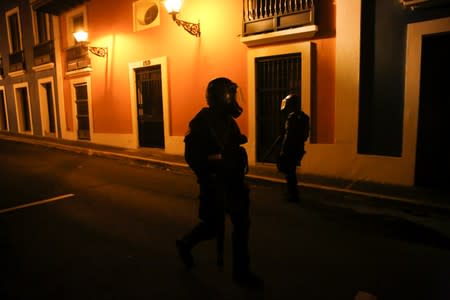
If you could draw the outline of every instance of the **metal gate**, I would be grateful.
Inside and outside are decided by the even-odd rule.
[[[161,69],[160,65],[159,65],[136,69],[137,110],[138,119],[139,143],[140,147],[149,147],[164,148],[164,129],[162,99],[162,90]]]
[[[256,58],[256,158],[258,162],[268,162],[272,163],[276,162],[279,149],[279,144],[275,143],[284,125],[280,112],[280,106],[281,100],[290,93],[296,93],[301,96],[300,88],[301,86],[301,53],[294,53],[285,55]]]

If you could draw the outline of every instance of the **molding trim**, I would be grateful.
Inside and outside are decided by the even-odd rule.
[[[65,73],[66,77],[76,77],[82,75],[86,76],[91,74],[90,73],[94,70],[92,68],[88,67],[86,68],[80,69],[72,71],[67,72]]]
[[[38,72],[46,70],[54,69],[55,65],[54,63],[48,63],[46,64],[41,65],[37,66],[34,66],[32,67],[33,71]]]
[[[277,31],[268,33],[258,34],[240,38],[241,42],[245,44],[249,47],[281,42],[285,42],[293,40],[311,38],[317,33],[318,29],[318,25],[309,25],[296,28]]]
[[[25,70],[18,70],[20,71],[16,71],[8,73],[9,76],[14,78],[15,77],[19,77],[25,75]]]

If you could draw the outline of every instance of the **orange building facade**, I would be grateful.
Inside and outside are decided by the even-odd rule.
[[[90,142],[130,148],[142,147],[139,138],[139,92],[136,88],[136,72],[151,66],[161,66],[161,78],[164,137],[163,147],[168,153],[182,154],[184,150],[183,138],[190,120],[200,108],[206,105],[205,90],[209,81],[216,77],[225,76],[236,82],[241,90],[244,113],[238,120],[242,130],[249,138],[248,149],[252,163],[256,163],[256,146],[255,59],[283,55],[295,54],[301,57],[301,86],[298,92],[302,93],[304,110],[313,116],[312,141],[316,144],[334,144],[335,130],[335,60],[336,52],[335,5],[331,3],[315,8],[323,23],[323,30],[320,23],[310,33],[276,37],[272,40],[260,41],[243,37],[243,1],[209,1],[193,0],[185,1],[180,18],[200,23],[200,38],[191,35],[173,22],[171,17],[157,1],[135,1],[134,5],[128,1],[116,1],[113,8],[106,0],[92,0],[59,16],[60,50],[63,63],[61,96],[63,109],[61,119],[65,119],[62,130],[64,139],[77,139],[76,111],[74,86],[84,82],[88,84],[90,131]],[[88,31],[90,45],[106,47],[109,54],[103,58],[90,55],[90,67],[68,72],[65,65],[67,49],[73,45],[71,17],[84,13],[84,30]],[[157,24],[144,29],[137,29],[135,24],[139,24],[139,10],[135,8],[141,3],[146,9],[154,3],[158,6]]]
[[[50,15],[55,57],[51,70],[58,128],[55,138],[87,141],[93,143],[133,149],[143,147],[160,148],[169,153],[182,155],[184,150],[183,140],[190,120],[206,103],[205,90],[209,81],[217,77],[227,76],[239,85],[244,113],[238,120],[242,132],[248,136],[247,148],[251,165],[262,164],[275,168],[273,156],[270,152],[272,141],[276,138],[279,127],[278,101],[288,92],[295,91],[301,95],[303,111],[311,116],[311,136],[306,146],[307,153],[302,163],[301,173],[361,181],[368,181],[411,186],[415,184],[415,173],[419,93],[416,87],[420,84],[420,57],[421,37],[430,34],[450,31],[449,18],[441,18],[408,24],[405,48],[405,83],[403,99],[401,155],[379,155],[358,153],[358,127],[361,116],[360,107],[362,1],[268,1],[232,0],[227,1],[185,0],[181,11],[176,18],[200,24],[200,36],[190,34],[169,15],[160,1],[144,0],[132,1],[80,0],[78,5]],[[7,86],[19,79],[9,79],[6,67],[0,79],[0,88],[9,113],[13,111]],[[33,0],[21,5],[21,9],[42,9],[44,1]],[[72,33],[84,29],[88,34],[88,42],[76,42]],[[13,118],[9,118],[7,131],[16,132]],[[269,4],[290,2],[289,6],[278,8]],[[302,22],[301,26],[291,26],[291,22]],[[283,16],[277,15],[277,8],[284,12]],[[36,130],[33,135],[44,135]],[[397,9],[403,9],[400,1]],[[267,7],[258,6],[269,2]]]

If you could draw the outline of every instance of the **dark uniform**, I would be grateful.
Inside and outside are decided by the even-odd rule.
[[[277,166],[279,171],[285,175],[287,186],[287,200],[291,202],[298,202],[299,200],[297,182],[298,184],[296,169],[299,165],[305,153],[304,144],[309,136],[310,125],[309,124],[309,117],[304,112],[300,110],[300,100],[298,96],[294,94],[291,94],[282,100],[281,110],[285,115],[286,119],[282,134],[281,147]]]
[[[223,241],[225,215],[229,215],[231,221],[233,225],[232,237],[233,245],[233,278],[237,283],[245,285],[258,285],[263,282],[249,271],[249,258],[248,241],[250,220],[249,215],[249,190],[245,180],[245,174],[248,168],[246,151],[241,145],[247,142],[246,136],[242,135],[235,119],[241,114],[242,110],[236,101],[236,93],[237,85],[227,78],[217,78],[209,83],[207,91],[208,108],[204,108],[189,122],[189,131],[185,138],[185,156],[186,160],[196,175],[200,190],[199,199],[199,215],[200,223],[190,232],[177,242],[177,246],[180,257],[188,268],[193,267],[193,258],[190,250],[201,241],[217,238]]]

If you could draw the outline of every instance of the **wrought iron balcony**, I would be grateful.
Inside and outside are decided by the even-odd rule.
[[[91,61],[89,55],[89,48],[87,43],[79,43],[74,46],[67,49],[66,51],[66,55],[67,71],[74,71],[79,69],[88,68],[91,66]]]
[[[310,25],[314,25],[314,21],[315,9],[314,0],[243,0],[243,36],[247,36],[257,34]]]
[[[10,54],[9,57],[9,70],[10,74],[12,72],[25,70],[25,61],[24,52],[23,50]]]
[[[40,44],[36,45],[33,50],[33,55],[34,65],[37,66],[45,64],[54,62],[54,42],[51,40]]]

